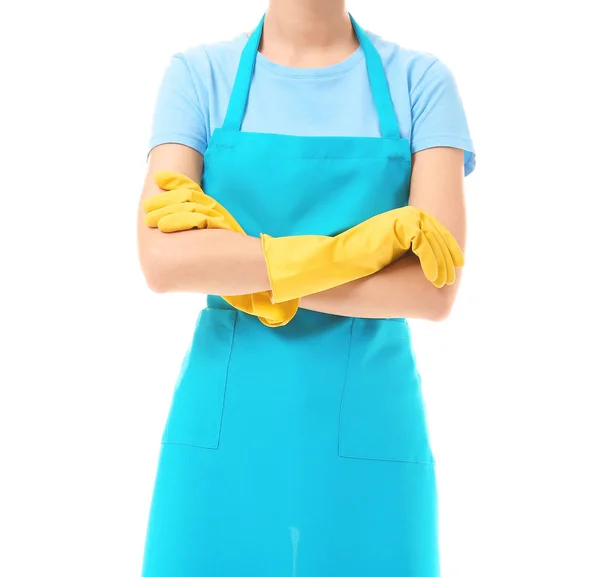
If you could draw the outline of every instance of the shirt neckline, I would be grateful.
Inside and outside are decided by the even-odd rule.
[[[307,68],[292,67],[278,64],[270,60],[258,52],[256,56],[256,64],[257,66],[276,76],[288,78],[330,78],[342,75],[348,72],[364,59],[364,53],[362,47],[358,46],[356,50],[349,56],[345,59],[337,63],[328,66]],[[240,37],[243,47],[248,40],[248,35],[244,32]]]

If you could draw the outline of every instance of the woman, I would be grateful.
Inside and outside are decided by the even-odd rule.
[[[427,256],[422,248],[445,227],[427,236],[424,223],[443,223],[461,247],[465,240],[463,177],[474,169],[474,153],[460,100],[450,72],[433,56],[406,50],[365,31],[347,14],[343,0],[271,0],[266,16],[254,32],[223,43],[199,46],[173,58],[159,92],[139,229],[140,260],[150,288],[158,292],[196,292],[208,294],[208,307],[201,312],[190,349],[184,360],[164,434],[146,542],[143,577],[272,577],[389,576],[432,577],[439,574],[435,470],[406,318],[442,320],[449,314],[457,289],[452,265],[443,265],[443,282],[426,272],[426,258],[453,253],[443,242]],[[355,271],[347,246],[369,262]],[[393,226],[376,221],[392,214]]]

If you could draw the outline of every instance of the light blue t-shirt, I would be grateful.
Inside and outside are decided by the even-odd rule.
[[[316,68],[293,68],[275,64],[259,53],[250,90],[247,110],[242,126],[242,131],[274,133],[301,136],[380,136],[378,119],[368,79],[364,54],[360,46],[349,58],[331,66]],[[177,143],[186,145],[204,154],[213,131],[222,125],[242,50],[247,40],[244,33],[230,41],[200,45],[173,56],[164,76],[158,93],[149,148],[166,143]],[[405,49],[368,32],[383,61],[402,136],[410,140],[412,153],[439,145],[465,150],[465,176],[475,168],[475,154],[461,100],[453,76],[447,67],[433,55]]]

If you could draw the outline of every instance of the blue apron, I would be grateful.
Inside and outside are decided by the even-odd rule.
[[[291,323],[281,328],[267,328],[256,318],[233,309],[220,297],[208,296],[208,307],[201,311],[174,393],[163,439],[147,535],[143,574],[147,577],[429,577],[438,576],[437,519],[435,469],[428,436],[424,406],[407,323],[404,319],[368,319],[340,317],[301,309]],[[365,32],[351,20],[364,54],[382,137],[302,137],[241,131],[262,30],[262,20],[243,50],[223,127],[215,130],[205,155],[204,191],[226,206],[250,235],[335,234],[384,211],[408,204],[411,159],[409,142],[401,137],[381,58]]]

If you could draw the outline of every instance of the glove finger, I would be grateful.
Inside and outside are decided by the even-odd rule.
[[[180,188],[186,188],[197,192],[202,193],[200,185],[190,178],[180,173],[169,171],[158,171],[154,176],[154,180],[157,185],[164,190],[174,190]]]
[[[209,218],[202,214],[191,212],[180,212],[167,215],[162,218],[158,221],[158,228],[163,232],[171,232],[191,230],[195,228],[202,229],[208,228],[208,224]]]
[[[252,295],[237,295],[233,296],[223,297],[225,301],[238,310],[245,313],[253,315],[253,310]]]
[[[411,249],[413,241],[416,235],[419,235],[418,223],[403,219],[394,219],[394,232],[396,239],[398,248],[402,249],[403,251],[407,251]],[[379,238],[378,234],[376,238]]]
[[[142,204],[142,209],[146,212],[150,212],[170,205],[191,202],[204,205],[208,208],[213,208],[215,204],[214,200],[207,196],[185,188],[182,188],[171,191],[167,191],[156,194],[144,200]]]
[[[287,324],[294,318],[298,311],[300,299],[294,299],[289,301],[285,301],[277,305],[280,310],[280,317],[277,325],[272,326],[283,326]],[[268,293],[265,293],[268,299],[270,300],[270,297]]]
[[[438,277],[438,281],[443,283],[441,286],[453,284],[456,279],[454,263],[450,252],[445,242],[436,228],[432,227],[433,228],[427,228],[427,234],[435,239],[442,253],[442,262],[439,269],[443,270],[443,278]]]
[[[428,214],[427,219],[429,228],[435,227],[443,239],[450,252],[455,267],[460,268],[464,266],[464,255],[457,241],[447,228],[438,220],[434,217]]]
[[[435,253],[429,241],[421,230],[412,238],[412,252],[419,258],[422,270],[426,278],[432,283],[438,278],[438,266]]]
[[[437,278],[430,282],[437,288],[441,288],[445,285],[447,278],[447,268],[444,253],[437,239],[430,232],[427,228],[424,228],[423,233],[431,246],[434,253],[438,270]]]
[[[144,218],[144,222],[150,227],[156,228],[160,219],[170,214],[173,214],[179,212],[184,212],[186,209],[186,205],[192,203],[179,203],[175,204],[170,204],[166,206],[159,208],[153,210],[147,213]]]
[[[199,186],[185,176],[174,173],[164,171],[156,173],[155,178],[160,187],[170,187],[169,190],[159,193],[148,198],[143,201],[142,206],[143,210],[148,213],[165,207],[174,204],[189,202],[193,202],[204,206],[208,209],[213,209],[220,213],[230,224],[230,229],[242,233],[244,232],[242,228],[228,211],[211,197],[205,194]],[[184,186],[185,182],[192,183],[188,186]]]
[[[216,210],[208,209],[203,205],[191,202],[184,202],[169,205],[152,211],[146,214],[144,219],[146,224],[151,227],[157,227],[159,220],[168,215],[182,213],[196,213],[201,214],[210,219],[217,221],[224,218]],[[231,228],[223,226],[218,228]]]
[[[282,312],[283,318],[276,320],[258,315],[259,320],[266,326],[271,328],[275,328],[287,325],[294,317],[298,309],[298,305],[293,306],[292,303],[299,303],[298,299],[294,299],[293,301],[286,301],[286,303],[281,303],[276,306],[281,306],[286,304],[286,308]]]
[[[272,303],[268,292],[260,292],[252,295],[252,299],[254,312],[260,319],[262,323],[272,327],[282,326],[288,323],[295,315],[298,309],[300,299],[296,299],[276,304]]]
[[[441,234],[437,228],[433,227],[431,231],[438,239],[438,241],[444,252],[445,260],[446,264],[447,276],[446,284],[449,285],[453,284],[456,280],[456,268],[452,254],[449,248]]]
[[[249,295],[243,295],[223,298],[236,309],[248,314],[258,317],[261,322],[266,326],[273,328],[286,325],[295,315],[299,306],[299,299],[275,305],[271,303],[268,292],[262,292]]]
[[[184,189],[179,189],[176,191],[167,191],[156,194],[144,200],[142,204],[143,210],[148,213],[165,207],[170,205],[179,204],[192,201],[191,191]]]

